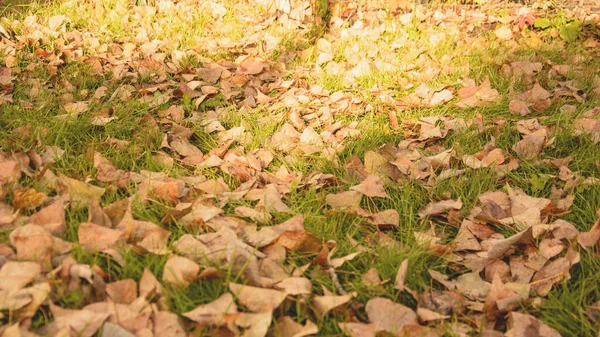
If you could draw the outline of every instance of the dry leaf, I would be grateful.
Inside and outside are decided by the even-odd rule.
[[[333,295],[317,296],[313,296],[313,304],[315,312],[319,317],[323,317],[330,311],[335,308],[347,303],[352,297],[356,296],[356,293],[349,293],[349,294],[338,296]]]
[[[360,203],[362,199],[362,193],[354,191],[345,191],[335,194],[330,194],[326,195],[326,201],[327,205],[328,205],[334,209],[348,209],[352,210],[356,209],[360,207]]]
[[[400,332],[402,328],[406,325],[418,324],[417,315],[413,310],[401,304],[392,302],[391,300],[383,298],[373,298],[367,302],[365,310],[370,321],[376,325],[376,331],[383,331],[394,334]]]
[[[53,314],[54,320],[51,324],[55,331],[60,331],[67,328],[78,336],[85,337],[93,337],[108,317],[110,313],[99,313],[88,310],[82,310],[64,309],[51,304],[50,308]]]
[[[371,174],[364,179],[361,184],[357,185],[351,187],[351,191],[352,190],[359,192],[368,197],[375,197],[390,198],[386,192],[382,182],[378,176]]]
[[[418,215],[422,218],[433,215],[437,215],[442,214],[449,210],[457,210],[461,209],[463,204],[460,198],[456,201],[452,200],[445,200],[437,202],[432,202],[427,205],[418,211]]]
[[[510,312],[508,320],[508,328],[505,337],[512,337],[528,336],[535,337],[560,337],[561,335],[555,330],[547,326],[541,321],[530,315],[514,312]]]
[[[106,284],[106,292],[110,299],[116,303],[131,304],[137,297],[137,284],[134,279],[125,279],[117,281]]]
[[[287,316],[282,316],[277,319],[277,326],[276,330],[280,336],[285,337],[302,337],[317,334],[318,332],[318,327],[311,320],[307,320],[304,326],[294,321],[291,317]]]
[[[403,291],[405,287],[404,284],[408,269],[408,259],[404,259],[401,263],[397,273],[394,285],[394,288],[400,290],[398,291]]]
[[[271,312],[281,304],[286,297],[286,293],[280,291],[249,286],[233,283],[229,283],[229,287],[232,292],[235,295],[238,302],[253,312]]]
[[[226,322],[226,315],[235,314],[238,312],[233,296],[229,293],[225,293],[218,298],[211,302],[203,305],[201,305],[190,311],[181,315],[203,326],[220,326]]]
[[[30,188],[26,189],[18,189],[14,191],[13,206],[17,209],[22,209],[24,210],[29,209],[33,209],[39,207],[47,196],[43,193],[37,191],[37,190]]]
[[[163,281],[166,282],[187,287],[190,283],[195,281],[197,276],[200,269],[200,266],[191,260],[184,257],[174,255],[169,257],[164,267],[163,277]]]
[[[598,210],[597,213],[599,217],[597,221],[593,225],[588,232],[582,232],[578,234],[577,241],[582,247],[587,248],[591,248],[596,245],[597,245],[600,240],[600,210]]]
[[[539,157],[543,150],[545,144],[547,140],[547,132],[545,128],[536,131],[526,136],[520,141],[513,146],[513,150],[520,156],[531,160]]]
[[[372,323],[371,324],[359,323],[347,323],[341,322],[337,324],[340,328],[340,329],[352,337],[375,337],[377,332],[377,325]]]
[[[91,252],[102,251],[112,246],[121,240],[125,238],[125,233],[120,230],[108,228],[91,223],[83,223],[79,225],[78,232],[78,237],[79,243],[82,247]]]
[[[38,212],[32,215],[27,219],[27,223],[37,225],[45,228],[50,231],[53,235],[58,236],[62,236],[66,228],[65,219],[64,203],[63,203],[62,199],[58,199],[46,207],[42,209]]]
[[[188,336],[181,321],[179,317],[175,314],[170,312],[164,311],[158,311],[153,313],[154,332],[154,336],[184,337]]]

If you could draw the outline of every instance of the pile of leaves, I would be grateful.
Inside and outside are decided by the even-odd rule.
[[[83,30],[66,15],[30,15],[17,21],[0,21],[0,108],[45,111],[36,99],[54,96],[52,114],[35,117],[48,120],[48,125],[82,123],[98,134],[110,134],[94,142],[64,148],[51,140],[57,129],[0,119],[5,138],[0,144],[0,336],[201,336],[317,336],[334,316],[334,331],[352,336],[441,336],[447,333],[460,336],[560,336],[559,332],[531,314],[557,286],[570,279],[583,254],[596,254],[600,239],[600,219],[593,224],[566,221],[579,192],[599,183],[596,177],[568,167],[574,158],[544,156],[553,151],[560,126],[544,121],[554,106],[567,115],[586,107],[573,121],[573,136],[596,145],[600,140],[600,108],[583,105],[600,92],[597,75],[591,88],[581,88],[568,76],[583,73],[579,65],[556,64],[548,60],[494,60],[503,76],[522,91],[495,87],[491,80],[448,65],[457,55],[436,56],[434,50],[413,48],[398,63],[397,54],[380,47],[386,33],[398,26],[394,49],[406,47],[410,28],[427,32],[432,49],[450,35],[467,34],[461,43],[468,46],[486,40],[473,32],[484,27],[508,50],[541,41],[534,28],[536,12],[522,7],[501,18],[483,8],[457,7],[428,11],[423,6],[385,22],[381,8],[348,8],[332,19],[330,33],[305,50],[279,52],[279,58],[271,58],[280,40],[260,30],[285,27],[302,38],[310,33],[311,7],[303,2],[291,6],[279,1],[260,15],[247,14],[247,36],[237,41],[206,36],[205,45],[187,49],[180,41],[159,40],[158,26],[147,23],[184,13],[197,3],[161,1],[152,6],[129,6],[126,22],[137,34],[115,37],[109,30]],[[407,259],[394,266],[395,280],[383,279],[377,269],[363,262],[385,250],[392,253],[419,248],[441,263],[420,276],[412,268],[418,261]],[[340,243],[311,229],[296,202],[298,196],[317,199],[316,211],[324,218],[352,218],[355,229]],[[459,198],[433,196],[437,187],[488,171],[501,183],[496,189],[479,191],[468,204]],[[412,211],[419,229],[408,233],[414,248],[397,237],[413,228],[390,200],[406,185],[423,190],[431,198]],[[546,198],[527,193],[511,175],[533,165],[545,165],[557,174],[543,176],[553,184]],[[363,120],[367,114],[381,115],[394,139],[356,153],[351,150],[365,137]],[[220,294],[184,310],[175,310],[176,292],[211,283],[221,284]],[[70,64],[84,65],[104,82],[91,89],[61,74]],[[394,91],[381,82],[364,89],[361,83],[373,72],[402,71]],[[116,278],[114,269],[128,270],[130,259],[151,256],[160,266],[147,265],[136,277]],[[200,9],[209,13],[216,31],[226,31],[227,7],[210,1]],[[118,164],[109,159],[112,153],[152,161],[154,169]],[[350,44],[339,58],[335,40],[364,39],[375,46],[367,53]],[[466,149],[465,143],[448,140],[466,134],[489,140],[475,152]],[[106,131],[134,115],[140,116],[130,133],[111,134]],[[312,82],[316,77],[338,75],[344,86],[334,89]],[[453,112],[404,119],[404,113],[442,108]],[[87,159],[91,174],[81,176],[73,151]],[[504,115],[486,118],[480,111],[503,104]],[[159,209],[158,221],[139,216],[143,209]],[[410,288],[407,278],[425,278],[427,287]],[[587,53],[600,45],[593,36],[583,43]],[[81,294],[76,304],[65,301],[69,294]],[[228,54],[220,58],[209,51],[218,47]],[[591,321],[597,321],[597,306],[588,310]],[[122,112],[126,104],[147,109]],[[508,128],[513,134],[509,141],[499,138]],[[461,79],[438,84],[456,73]],[[294,63],[306,60],[307,68]]]

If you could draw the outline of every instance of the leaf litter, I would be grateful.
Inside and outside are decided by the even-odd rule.
[[[446,331],[457,335],[560,336],[558,332],[528,312],[568,279],[583,255],[600,246],[600,221],[582,226],[560,218],[570,213],[577,189],[598,181],[569,170],[569,160],[546,157],[555,147],[556,128],[541,115],[565,100],[559,111],[573,114],[588,96],[566,77],[571,65],[505,60],[497,62],[507,80],[524,82],[523,92],[500,93],[496,80],[469,78],[468,68],[457,83],[432,84],[455,70],[444,64],[456,55],[447,56],[442,65],[427,47],[409,52],[401,65],[379,45],[382,34],[401,24],[392,48],[399,49],[408,43],[404,26],[415,25],[427,34],[432,49],[447,35],[474,31],[471,20],[482,21],[506,47],[517,48],[516,33],[533,24],[535,12],[520,6],[520,17],[500,18],[476,6],[462,6],[460,15],[453,9],[417,7],[385,24],[377,11],[360,6],[332,16],[329,32],[317,40],[315,50],[283,51],[278,60],[269,59],[280,39],[261,31],[274,24],[293,29],[304,37],[314,9],[306,2],[279,1],[264,14],[240,11],[249,32],[242,40],[201,36],[204,47],[189,48],[152,38],[157,31],[144,20],[162,14],[185,15],[188,3],[163,1],[151,6],[129,6],[126,13],[141,30],[135,38],[104,39],[105,32],[80,31],[65,14],[47,18],[31,15],[20,21],[1,23],[0,105],[34,109],[15,88],[28,82],[27,97],[33,99],[44,89],[60,96],[58,120],[65,124],[87,118],[94,128],[107,129],[125,117],[101,105],[135,101],[150,108],[129,139],[109,138],[85,149],[94,173],[84,177],[55,166],[67,151],[43,143],[44,134],[33,135],[30,124],[11,129],[0,150],[0,225],[7,239],[0,246],[0,335],[24,335],[131,336],[178,336],[210,334],[253,336],[279,335],[300,337],[319,334],[327,317],[336,316],[338,331],[352,336],[401,335],[441,336]],[[408,183],[432,193],[430,200],[411,212],[423,231],[414,231],[414,244],[445,262],[445,270],[428,269],[430,287],[410,288],[417,261],[407,258],[397,265],[394,280],[381,278],[378,268],[349,273],[345,267],[365,255],[376,256],[381,246],[399,247],[394,232],[406,230],[409,220],[388,202],[398,193],[395,185]],[[314,216],[300,213],[293,196],[306,191],[317,192],[321,217],[355,217],[355,227],[366,236],[359,241],[349,235],[350,246],[312,233]],[[349,158],[342,154],[364,135],[359,118],[375,110],[373,98],[380,102],[398,139]],[[432,194],[437,186],[481,170],[492,170],[506,186],[479,192],[474,203]],[[535,165],[547,162],[560,171],[552,179],[552,197],[536,197],[513,185],[510,174],[522,165]],[[94,256],[105,256],[125,269],[127,255],[162,257],[161,273],[144,268],[141,278],[114,279],[106,265],[76,260],[79,249]],[[223,293],[178,313],[170,304],[167,289],[187,290],[212,278],[223,282]],[[127,169],[110,161],[106,149],[130,150],[139,155],[141,145],[131,140],[141,135],[161,170]],[[445,115],[398,119],[401,113],[444,106],[462,109],[489,108],[503,104],[508,114],[490,120],[477,113],[471,119]],[[66,64],[86,63],[95,74],[109,78],[92,93],[60,75]],[[352,89],[374,70],[385,73],[399,69],[407,75],[395,78],[406,94],[398,96],[378,83],[361,95]],[[600,115],[597,107],[574,117],[572,133],[583,141],[600,142]],[[212,30],[227,32],[228,6],[209,1],[201,6],[213,19]],[[464,132],[490,136],[478,152],[468,152],[448,139]],[[276,120],[276,127],[256,145],[256,128],[243,118],[253,115],[259,108],[269,115],[253,122],[261,125]],[[302,172],[297,165],[317,156],[340,170]],[[30,67],[22,68],[18,60],[31,42],[58,46],[55,54],[38,47],[29,57]],[[344,90],[331,90],[310,81],[325,74],[340,75]],[[361,53],[356,46],[336,45],[349,37],[362,37],[373,43],[373,52]],[[162,206],[161,222],[139,218],[133,208]],[[500,129],[509,126],[521,137],[510,144],[497,145]],[[376,288],[390,287],[396,296],[363,293],[354,281]],[[233,124],[227,107],[207,104],[223,100],[243,117]],[[23,151],[11,142],[29,137],[37,146]],[[69,307],[60,296],[80,292],[80,304]],[[295,57],[315,62],[309,67],[288,68]],[[209,49],[219,49],[236,57],[211,59]],[[39,314],[52,316],[46,325],[33,325],[31,320]],[[481,42],[468,33],[459,43],[470,44]],[[87,212],[87,220],[70,217],[77,211]],[[48,74],[50,79],[36,77],[36,66]],[[344,58],[334,57],[334,47],[343,49]],[[201,133],[213,140],[212,145],[199,141]],[[546,70],[548,79],[541,83],[538,75]],[[445,32],[436,31],[436,25],[452,27]],[[158,147],[151,145],[154,136],[161,141]],[[174,166],[186,173],[172,175]],[[337,254],[338,244],[347,255]]]

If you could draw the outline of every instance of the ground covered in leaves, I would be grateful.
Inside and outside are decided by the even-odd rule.
[[[367,7],[335,6],[325,34],[308,3],[293,1],[181,1],[63,0],[3,9],[0,34],[0,336],[287,336],[334,335],[367,336],[597,336],[600,328],[599,246],[600,172],[600,46],[596,14],[501,4],[473,6],[414,6],[400,14],[374,2]]]

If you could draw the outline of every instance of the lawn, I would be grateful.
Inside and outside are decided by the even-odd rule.
[[[526,6],[503,1],[468,4],[438,2],[397,7],[394,2],[334,3],[291,1],[253,1],[61,0],[49,2],[4,2],[0,22],[0,336],[354,336],[598,336],[600,329],[600,219],[600,15],[587,8],[567,9],[547,1]]]

